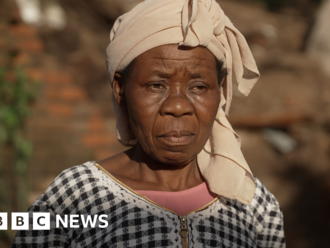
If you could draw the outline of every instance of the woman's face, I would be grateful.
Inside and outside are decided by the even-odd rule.
[[[115,93],[116,98],[119,104],[127,106],[131,128],[144,152],[155,160],[166,164],[183,165],[189,163],[195,159],[197,154],[201,151],[209,137],[218,108],[220,100],[220,94],[215,57],[210,51],[203,47],[189,48],[180,48],[176,45],[164,45],[150,50],[137,57],[131,69],[129,78],[123,83],[114,82],[114,92],[122,92],[121,98]]]

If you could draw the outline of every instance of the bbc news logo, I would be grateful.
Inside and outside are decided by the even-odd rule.
[[[55,228],[80,228],[81,226],[84,228],[96,228],[94,227],[104,228],[108,227],[108,215],[79,215],[76,214],[72,215],[55,215]],[[11,230],[30,230],[29,219],[29,213],[19,212],[12,212],[11,215]],[[32,220],[32,230],[50,230],[50,213],[39,213],[33,213]],[[8,213],[0,212],[0,230],[8,230]]]
[[[11,215],[11,230],[29,230],[29,213],[21,212],[13,212]],[[33,230],[50,230],[50,213],[33,213]],[[8,213],[1,212],[0,215],[0,230],[8,230]]]

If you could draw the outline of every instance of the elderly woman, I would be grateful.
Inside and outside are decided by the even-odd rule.
[[[113,89],[112,99],[117,120],[117,137],[121,143],[132,148],[115,156],[97,162],[89,162],[69,169],[60,174],[49,188],[30,208],[30,212],[50,212],[51,230],[33,231],[19,231],[13,247],[277,247],[285,247],[282,214],[277,200],[252,174],[240,150],[240,142],[226,118],[231,102],[233,72],[238,83],[238,90],[247,95],[259,77],[255,62],[244,38],[225,15],[215,0],[146,0],[118,19],[111,32],[111,41],[106,52],[108,70]],[[77,215],[83,217],[76,228],[66,226],[56,218],[65,219],[65,215]],[[95,225],[85,225],[83,220],[87,215],[102,216]]]

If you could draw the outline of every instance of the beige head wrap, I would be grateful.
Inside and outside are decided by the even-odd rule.
[[[240,140],[225,117],[229,110],[232,97],[232,78],[234,73],[239,90],[247,96],[259,77],[259,73],[250,50],[242,34],[236,29],[215,0],[145,0],[129,12],[119,17],[116,21],[110,35],[110,43],[106,51],[107,66],[111,82],[116,71],[121,71],[133,60],[141,54],[155,47],[167,44],[177,44],[190,47],[203,46],[210,50],[218,60],[223,61],[228,71],[228,75],[221,89],[222,98],[210,138],[204,148],[198,156],[198,162],[202,175],[206,180],[211,191],[218,194],[232,199],[236,199],[245,204],[249,204],[254,196],[255,184],[252,173],[244,158],[240,148]],[[116,102],[112,96],[117,122],[117,138],[123,145],[130,146],[136,144],[136,139],[129,126],[128,115]]]

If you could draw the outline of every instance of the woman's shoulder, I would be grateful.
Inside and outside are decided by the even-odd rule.
[[[260,224],[262,225],[270,218],[274,219],[278,218],[279,220],[283,218],[281,209],[278,201],[276,198],[266,187],[259,179],[255,177],[256,186],[255,193],[250,205],[246,205],[236,200],[228,199],[227,198],[223,199],[223,204],[230,209],[238,213],[241,213],[254,219]]]
[[[92,184],[98,181],[97,174],[98,174],[95,166],[93,162],[86,162],[86,163],[79,165],[71,167],[61,172],[54,180],[48,188],[45,193],[50,197],[56,194],[60,193],[64,193],[64,191],[69,191],[65,193],[68,193],[73,190],[78,190],[85,186]]]
[[[93,162],[86,162],[86,163],[69,168],[60,173],[41,196],[32,204],[30,211],[39,211],[46,208],[54,212],[67,214],[79,210],[80,206],[86,206],[90,205],[98,198],[104,196],[108,197],[110,201],[109,195],[111,194],[103,181],[105,177],[101,170],[97,168]]]
[[[232,204],[240,205],[245,206],[245,208],[257,209],[261,209],[262,206],[264,209],[269,208],[280,208],[279,203],[275,196],[271,193],[261,181],[256,177],[254,177],[254,178],[256,185],[254,196],[250,204],[251,205],[246,205],[236,200],[225,198],[224,199],[229,205]]]
[[[95,162],[93,161],[89,161],[82,164],[71,167],[63,171],[56,177],[54,181],[51,185],[58,184],[67,184],[69,179],[70,180],[74,180],[78,182],[85,179],[86,178],[90,178],[94,176],[95,176]]]
[[[264,227],[268,223],[283,223],[283,216],[281,208],[279,203],[275,196],[273,195],[259,179],[255,177],[256,187],[254,196],[252,201],[248,208],[250,212],[258,222],[260,224]]]
[[[265,186],[258,178],[255,178],[256,186],[255,194],[251,204],[250,209],[256,221],[256,230],[258,231],[257,240],[258,246],[263,247],[285,247],[284,229],[283,222],[283,214],[278,201],[276,198]]]
[[[252,201],[251,204],[252,207],[257,208],[260,206],[263,206],[268,209],[280,209],[280,206],[278,201],[276,198],[266,187],[257,177],[255,177],[256,187],[254,196]]]
[[[245,223],[248,223],[249,228],[255,231],[257,239],[261,242],[268,242],[267,236],[273,237],[277,240],[279,236],[281,243],[284,236],[283,229],[283,215],[279,203],[276,198],[265,186],[259,179],[255,177],[256,187],[254,196],[252,201],[250,205],[246,205],[236,200],[228,199],[222,199],[223,207],[229,217],[235,216],[239,219],[243,219]],[[264,247],[271,247],[266,245]]]

